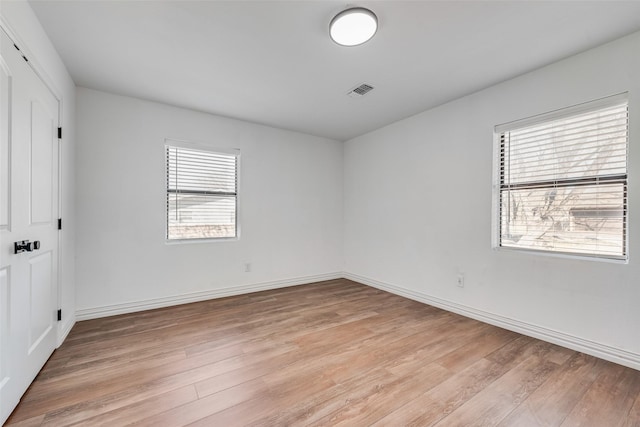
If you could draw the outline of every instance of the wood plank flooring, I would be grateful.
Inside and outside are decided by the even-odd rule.
[[[640,372],[342,279],[76,323],[65,343],[53,354],[8,421],[9,426],[222,426],[553,426],[640,427]]]

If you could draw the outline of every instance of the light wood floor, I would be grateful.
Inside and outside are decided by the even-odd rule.
[[[7,425],[28,426],[104,425],[183,426],[289,426],[300,425],[347,426],[489,426],[640,426],[640,372],[482,323],[343,279],[77,323],[63,345],[54,353],[9,420]]]

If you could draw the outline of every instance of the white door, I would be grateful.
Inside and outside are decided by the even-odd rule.
[[[58,207],[58,102],[34,72],[5,33],[0,29],[0,280],[0,424],[5,421],[56,346],[58,243],[57,219]],[[39,248],[14,254],[14,242],[25,241],[41,243]]]

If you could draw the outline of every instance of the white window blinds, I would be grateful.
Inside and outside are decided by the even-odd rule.
[[[232,238],[237,236],[237,180],[238,158],[237,154],[233,154],[169,145],[166,145],[166,193],[167,239],[195,239]]]
[[[496,128],[499,146],[499,246],[619,259],[626,259],[628,115],[627,100],[617,97],[606,102],[600,101],[589,109],[582,105],[579,112],[569,114],[565,111],[546,115],[543,120],[527,120]]]

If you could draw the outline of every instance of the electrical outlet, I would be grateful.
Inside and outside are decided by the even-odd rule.
[[[247,272],[251,272],[251,263],[248,263],[248,262],[244,264],[244,271]]]
[[[457,286],[463,288],[464,286],[464,274],[458,274],[457,279]]]

